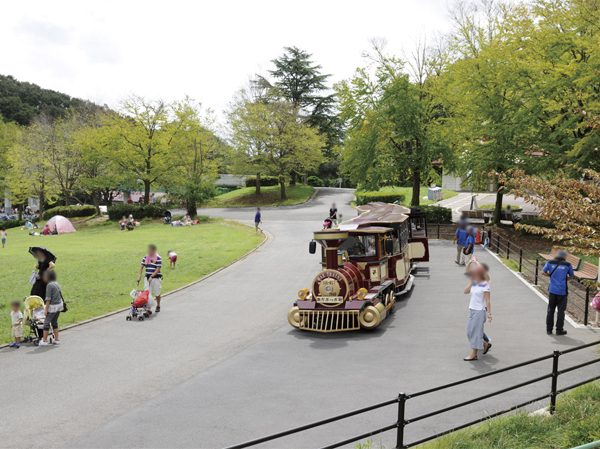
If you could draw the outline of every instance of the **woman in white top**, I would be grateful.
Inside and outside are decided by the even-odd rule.
[[[472,352],[469,357],[464,358],[465,361],[474,361],[478,360],[478,350],[486,350],[488,345],[483,339],[486,317],[491,321],[492,317],[491,312],[490,291],[490,287],[486,279],[486,273],[484,267],[478,266],[470,271],[471,282],[464,290],[464,294],[470,294],[469,315],[467,325],[467,334]]]

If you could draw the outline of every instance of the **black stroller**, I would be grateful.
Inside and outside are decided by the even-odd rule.
[[[166,211],[164,219],[164,224],[170,224],[172,219],[172,215],[170,211]]]

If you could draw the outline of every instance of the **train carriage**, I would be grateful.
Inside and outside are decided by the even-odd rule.
[[[321,332],[330,332],[376,328],[395,308],[396,298],[411,289],[414,277],[410,274],[417,262],[428,262],[429,254],[425,214],[416,209],[385,203],[371,203],[358,207],[359,215],[340,224],[338,228],[321,230],[314,233],[314,240],[310,245],[311,253],[316,252],[316,243],[321,244],[321,262],[322,270],[315,278],[310,289],[302,289],[288,316],[289,324],[296,328]]]

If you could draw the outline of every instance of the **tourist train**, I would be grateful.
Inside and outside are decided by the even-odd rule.
[[[310,252],[315,254],[317,241],[321,246],[321,272],[314,278],[311,288],[300,289],[297,299],[288,314],[288,321],[295,328],[320,332],[330,332],[365,329],[374,329],[389,315],[394,312],[397,297],[410,290],[414,279],[412,273],[416,263],[429,261],[429,252],[425,214],[417,209],[410,209],[399,205],[382,203],[371,203],[358,207],[359,215],[340,224],[337,228],[320,230],[314,233],[314,240],[310,242]]]

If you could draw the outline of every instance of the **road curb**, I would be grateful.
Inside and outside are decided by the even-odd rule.
[[[222,267],[208,274],[197,280],[178,288],[164,294],[161,299],[198,284],[226,269],[234,264],[247,258],[258,250],[268,242],[274,238],[274,237],[271,233],[263,231],[265,237],[261,243],[237,259]],[[60,332],[94,322],[129,310],[130,306],[114,311],[76,323],[60,328]],[[251,229],[255,229],[252,226],[237,222],[235,222]],[[10,343],[0,345],[0,349],[9,347]]]

